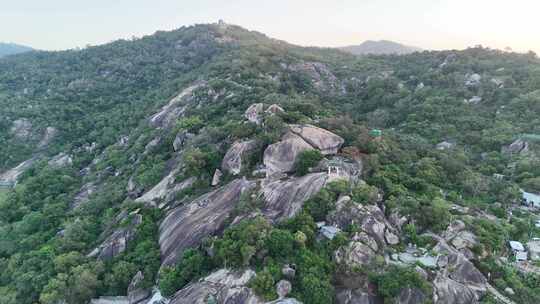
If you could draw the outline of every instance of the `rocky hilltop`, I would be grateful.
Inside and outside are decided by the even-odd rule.
[[[336,50],[297,47],[233,25],[220,23],[192,26],[77,51],[29,53],[0,59],[0,267],[0,303],[92,304],[271,303],[289,304],[418,303],[539,303],[538,255],[540,177],[538,151],[540,61],[534,54],[520,55],[479,48],[456,52],[424,52],[400,56],[358,57]]]

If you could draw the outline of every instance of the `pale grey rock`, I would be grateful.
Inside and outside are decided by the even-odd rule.
[[[313,150],[313,147],[298,136],[290,134],[281,141],[268,146],[265,150],[264,153],[263,161],[267,171],[267,176],[271,176],[277,173],[285,173],[293,171],[297,156],[301,153],[308,150]]]
[[[188,285],[176,293],[172,298],[169,304],[206,304],[210,301],[219,304],[263,304],[264,302],[253,293],[253,291],[246,286],[251,279],[256,275],[252,270],[247,270],[243,272],[235,272],[225,269],[220,269],[198,282],[192,283]]]
[[[345,264],[349,268],[356,266],[361,266],[366,265],[372,262],[376,255],[375,251],[374,251],[368,246],[360,242],[351,241],[348,245],[340,247],[334,254],[335,261],[339,264]]]
[[[467,248],[472,249],[478,242],[477,238],[472,232],[468,231],[460,231],[451,241],[451,243],[454,247],[455,248],[459,250]]]
[[[400,241],[398,236],[391,231],[392,230],[386,229],[385,232],[385,238],[386,242],[390,245],[394,245],[399,244]]]
[[[436,149],[439,150],[446,150],[453,149],[455,146],[455,144],[447,141],[444,141],[436,145]]]
[[[195,135],[186,131],[180,131],[176,136],[173,142],[173,147],[174,151],[178,152],[179,151],[186,145],[188,141],[194,137]]]
[[[38,146],[38,148],[43,148],[49,145],[56,136],[58,132],[58,131],[56,128],[52,127],[47,127],[45,130],[43,137],[39,143]]]
[[[21,140],[28,140],[31,138],[33,125],[29,119],[25,118],[21,118],[14,121],[13,120],[12,126],[10,130],[10,133],[18,139]]]
[[[336,295],[336,299],[338,304],[381,304],[383,303],[382,299],[378,298],[378,297],[367,292],[361,289],[344,289],[338,291]]]
[[[248,153],[254,150],[257,146],[256,140],[246,140],[248,141],[236,142],[228,149],[223,159],[221,167],[224,171],[228,172],[233,175],[237,175],[241,173],[242,167],[242,162]]]
[[[359,241],[367,245],[374,251],[378,251],[379,247],[376,240],[368,235],[368,234],[362,231],[360,232],[356,232],[351,239],[353,240],[351,241]]]
[[[301,304],[303,303],[294,298],[283,298],[285,299],[280,299],[273,301],[265,303],[266,304]]]
[[[155,127],[160,129],[173,127],[177,119],[182,116],[185,110],[187,105],[192,98],[193,91],[205,84],[202,81],[201,83],[197,83],[190,86],[185,89],[180,93],[169,101],[166,105],[161,108],[160,111],[151,116],[149,120],[151,126]]]
[[[269,114],[274,114],[283,113],[286,111],[283,108],[276,104],[272,104],[267,108],[265,112]]]
[[[97,191],[97,187],[94,182],[89,182],[84,184],[81,188],[76,194],[70,206],[72,208],[70,209],[75,209],[83,205],[89,201],[92,194],[96,192]]]
[[[38,159],[37,157],[33,157],[33,158],[27,160],[21,163],[15,167],[0,174],[0,181],[8,183],[16,184],[18,180],[19,177],[35,163]]]
[[[131,281],[128,287],[127,294],[129,304],[137,304],[141,303],[145,300],[151,296],[151,290],[145,289],[140,286],[144,279],[144,274],[140,271],[138,271]]]
[[[434,299],[436,304],[474,304],[478,303],[478,297],[472,289],[465,285],[448,278],[442,276],[438,276],[433,282],[434,290]]]
[[[168,213],[160,226],[160,232],[159,241],[161,252],[163,265],[170,265],[176,262],[185,249],[198,245],[205,238],[213,235],[219,232],[223,229],[226,220],[236,205],[242,193],[254,187],[255,183],[244,179],[237,179],[222,187],[204,195],[187,204],[175,208]]]
[[[276,293],[278,294],[278,298],[281,299],[285,298],[291,291],[292,289],[292,285],[289,281],[285,280],[280,280],[276,285]]]
[[[310,125],[290,125],[290,131],[295,134],[301,137],[301,138],[312,146],[320,150],[323,155],[336,154],[344,142],[344,139],[337,135],[327,130]]]
[[[268,218],[272,220],[279,220],[293,217],[298,214],[302,207],[304,202],[319,192],[324,186],[327,180],[327,173],[313,173],[300,177],[294,177],[287,180],[264,180],[262,184],[261,194],[263,195],[264,201],[262,209],[263,214]]]
[[[166,176],[156,185],[151,189],[135,200],[137,202],[152,203],[150,204],[162,206],[161,202],[165,203],[173,199],[175,194],[179,192],[192,186],[196,179],[195,177],[191,177],[179,183],[175,183],[175,177],[178,172],[178,168],[173,170]]]
[[[125,251],[127,247],[129,242],[135,237],[136,229],[142,222],[142,215],[134,213],[132,213],[133,217],[128,225],[123,226],[115,230],[97,247],[87,256],[90,257],[95,257],[101,260],[110,260],[119,255]]]
[[[428,298],[423,292],[423,291],[417,288],[403,288],[399,294],[398,297],[396,304],[418,304],[425,303],[428,299]]]
[[[220,169],[216,169],[213,176],[211,184],[212,186],[216,186],[220,184],[223,174]]]
[[[72,156],[63,152],[59,154],[50,159],[48,163],[50,167],[59,168],[66,167],[72,165],[73,161]]]
[[[90,300],[90,304],[130,304],[128,298],[123,296],[104,296],[99,298],[93,299]]]
[[[334,239],[341,231],[342,230],[334,226],[322,226],[319,231],[322,236],[327,239],[330,240]]]
[[[474,105],[480,103],[482,101],[482,97],[478,96],[473,96],[473,97],[467,100],[466,101],[467,104],[472,104]]]
[[[472,73],[474,74],[470,74],[466,75],[466,79],[465,84],[467,86],[474,86],[479,85],[482,79],[481,75],[480,75],[476,73]]]
[[[509,295],[515,295],[515,292],[512,288],[508,287],[504,289],[505,293],[507,293]]]
[[[245,110],[244,117],[249,121],[254,123],[259,124],[263,121],[261,116],[263,112],[264,106],[264,104],[260,103],[256,103],[251,105],[250,105],[246,111]]]
[[[529,144],[528,142],[521,139],[517,139],[511,144],[502,148],[501,152],[505,154],[522,154],[520,155],[527,154],[529,151]]]
[[[316,62],[300,62],[284,67],[290,70],[295,72],[299,72],[309,77],[315,89],[321,92],[339,95],[346,94],[346,88],[324,63]]]

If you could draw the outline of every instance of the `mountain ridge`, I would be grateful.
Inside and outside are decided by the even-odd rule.
[[[18,54],[26,52],[33,51],[34,49],[30,47],[13,43],[10,43],[0,42],[0,58],[5,56]]]
[[[406,45],[392,41],[386,40],[368,40],[358,45],[354,45],[342,47],[338,48],[342,50],[356,55],[384,55],[395,54],[399,55],[408,54],[416,52],[420,52],[423,50],[420,48]]]

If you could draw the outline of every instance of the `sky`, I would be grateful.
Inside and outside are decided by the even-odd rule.
[[[532,50],[540,54],[540,0],[323,0],[93,0],[0,0],[0,41],[20,43],[40,49],[57,50],[101,44],[123,38],[139,37],[153,33],[158,30],[169,30],[198,23],[212,23],[222,19],[227,22],[262,32],[271,37],[306,46],[324,46],[331,47],[359,44],[366,40],[391,40],[426,49],[461,49],[479,44],[500,49],[511,47],[515,52]]]

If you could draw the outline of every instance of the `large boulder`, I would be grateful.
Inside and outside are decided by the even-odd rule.
[[[160,226],[160,234],[159,241],[161,252],[163,265],[170,265],[176,262],[184,250],[197,245],[206,237],[216,234],[224,229],[224,225],[226,220],[234,209],[240,197],[243,192],[252,188],[256,183],[243,179],[237,179],[222,187],[200,197],[188,204],[182,205],[171,210],[166,216]]]
[[[334,257],[337,263],[346,265],[349,270],[355,267],[360,267],[368,264],[372,262],[376,255],[375,251],[367,245],[361,242],[355,241],[351,241],[348,245],[340,247],[335,253]]]
[[[151,126],[162,129],[163,128],[168,128],[173,127],[177,119],[182,116],[186,109],[187,105],[191,100],[193,96],[193,91],[205,84],[202,82],[200,83],[196,83],[190,86],[183,90],[183,91],[173,98],[156,113],[150,117],[149,121]]]
[[[96,192],[97,188],[96,184],[92,182],[89,182],[84,184],[81,188],[76,194],[73,200],[70,205],[70,209],[75,209],[83,205],[89,201],[92,194]]]
[[[101,260],[110,260],[124,252],[127,248],[129,242],[132,241],[135,236],[136,230],[138,226],[142,223],[142,216],[136,212],[131,213],[132,216],[130,220],[127,224],[123,225],[116,229],[97,247],[93,251],[88,254],[88,257],[95,257]]]
[[[521,139],[518,139],[514,141],[514,142],[507,146],[504,146],[501,150],[502,153],[507,154],[527,154],[529,151],[529,144],[528,142]]]
[[[184,130],[184,131],[179,132],[176,136],[173,142],[173,147],[174,151],[178,152],[179,151],[184,147],[189,140],[195,136],[195,135]]]
[[[433,282],[434,290],[434,298],[436,304],[473,304],[478,303],[478,298],[475,292],[470,288],[465,285],[448,278],[442,276],[438,276]]]
[[[11,134],[18,139],[23,140],[27,140],[31,138],[32,134],[32,130],[33,126],[30,120],[29,120],[25,118],[21,118],[23,119],[18,119],[14,121],[13,122],[10,131]]]
[[[188,285],[176,293],[172,298],[169,304],[206,304],[210,303],[223,304],[263,304],[264,302],[254,294],[252,290],[246,286],[255,275],[255,272],[248,270],[241,272],[235,272],[225,269],[220,269],[199,281]]]
[[[70,166],[73,162],[71,155],[64,153],[59,153],[51,159],[49,160],[48,165],[54,168],[60,168]]]
[[[173,170],[156,185],[151,189],[135,200],[137,202],[149,203],[155,205],[159,204],[160,208],[163,204],[158,203],[165,203],[173,199],[174,199],[175,194],[180,192],[185,189],[191,187],[196,180],[196,177],[191,177],[181,182],[176,183],[176,177],[177,170]]]
[[[264,203],[262,211],[266,217],[272,220],[278,220],[295,216],[302,209],[303,203],[321,190],[324,186],[327,180],[327,173],[313,173],[300,177],[294,177],[287,180],[267,180],[263,181],[261,192],[264,199]]]
[[[98,298],[90,300],[90,304],[130,304],[128,298],[124,296],[103,296]]]
[[[312,146],[320,150],[322,154],[327,155],[336,154],[344,142],[344,139],[337,135],[327,130],[310,125],[290,125],[290,131],[295,134],[299,136]]]
[[[262,119],[261,115],[262,115],[264,108],[264,104],[260,103],[255,103],[248,107],[244,114],[245,118],[254,123],[259,124],[261,123]]]
[[[267,176],[271,176],[277,173],[284,173],[293,171],[297,156],[301,153],[308,150],[313,150],[314,148],[300,137],[288,132],[281,141],[268,146],[264,152],[264,156],[263,161],[267,170]]]
[[[343,289],[338,291],[336,295],[336,299],[338,304],[384,304],[383,299],[367,292],[362,289]]]
[[[132,279],[128,287],[127,294],[129,304],[137,304],[141,303],[145,300],[151,296],[151,290],[143,288],[141,285],[144,279],[144,274],[140,271],[139,270],[135,276]]]
[[[397,303],[398,304],[420,304],[425,303],[428,299],[426,295],[425,295],[423,291],[417,288],[403,288],[398,296]]]
[[[242,167],[242,162],[246,154],[254,150],[257,146],[256,140],[246,140],[248,141],[237,142],[233,143],[233,144],[226,153],[222,161],[222,165],[221,166],[223,170],[228,172],[234,175],[240,174]]]

